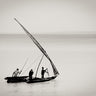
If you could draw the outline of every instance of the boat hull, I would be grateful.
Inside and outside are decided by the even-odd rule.
[[[28,77],[29,76],[22,76],[18,77],[6,77],[5,80],[7,80],[7,83],[15,83],[22,82],[26,82]]]
[[[21,76],[19,77],[6,77],[5,80],[7,80],[7,83],[17,83],[21,82],[32,83],[44,82],[52,80],[56,78],[56,76],[49,77],[45,78],[34,78],[31,80],[30,81],[28,76]]]
[[[29,83],[33,83],[44,82],[52,80],[56,78],[56,76],[51,76],[53,77],[41,78],[33,78],[32,80],[28,80],[25,82]]]

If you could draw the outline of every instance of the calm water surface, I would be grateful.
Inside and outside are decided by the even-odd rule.
[[[60,74],[55,80],[47,82],[41,83],[37,83],[31,84],[23,83],[7,84],[5,80],[4,81],[4,77],[9,76],[11,76],[12,72],[18,67],[18,68],[22,68],[23,65],[26,60],[26,58],[30,58],[28,60],[29,68],[34,68],[35,71],[37,65],[35,66],[34,64],[31,66],[29,66],[41,53],[40,52],[32,42],[26,35],[0,35],[0,82],[0,96],[47,96],[96,96],[96,38],[91,36],[73,36],[55,35],[51,35],[53,36],[47,35],[40,35],[35,36],[37,39],[46,50],[56,66]],[[26,71],[24,74],[25,75],[29,74],[28,73],[26,70],[27,66],[26,66],[24,70]],[[46,58],[44,62],[41,63],[47,63]],[[38,64],[38,59],[35,63]]]

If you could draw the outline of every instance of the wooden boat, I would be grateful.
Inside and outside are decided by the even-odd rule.
[[[59,74],[59,73],[53,62],[49,56],[48,55],[44,48],[41,46],[39,42],[35,39],[33,35],[29,33],[25,27],[15,18],[15,21],[22,27],[26,34],[30,37],[33,42],[39,49],[43,54],[43,55],[40,61],[36,71],[35,78],[34,78],[31,80],[27,80],[27,77],[29,76],[25,76],[13,77],[7,77],[4,79],[8,81],[6,82],[25,82],[29,83],[42,82],[49,81],[55,79]],[[38,70],[44,56],[48,59],[52,67],[54,76],[43,78],[38,78],[37,76]]]
[[[6,77],[5,80],[7,80],[7,83],[15,83],[22,82],[26,82],[28,77],[29,76],[22,76],[18,77]]]
[[[33,83],[44,82],[52,80],[56,78],[56,76],[52,76],[52,77],[40,78],[36,78],[38,77],[31,79],[33,80],[28,80],[25,82],[29,83]]]

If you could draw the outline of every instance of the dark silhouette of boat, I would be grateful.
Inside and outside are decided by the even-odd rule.
[[[52,80],[56,78],[56,76],[52,76],[52,77],[40,78],[36,78],[38,77],[31,79],[33,80],[28,80],[25,82],[29,83],[33,83],[44,82]]]
[[[42,82],[49,81],[55,79],[59,74],[59,73],[53,62],[49,56],[48,55],[44,48],[42,47],[38,41],[34,38],[32,34],[30,34],[24,26],[15,18],[15,20],[23,29],[26,33],[31,39],[34,43],[39,49],[43,54],[42,58],[41,59],[37,68],[35,78],[31,79],[33,80],[28,79],[28,76],[24,76],[12,77],[6,77],[5,80],[7,80],[8,83],[23,82],[31,83]],[[53,71],[53,73],[54,75],[50,77],[40,78],[37,77],[38,70],[42,60],[44,56],[48,59],[52,67]]]
[[[22,82],[26,82],[27,80],[28,76],[20,76],[16,77],[6,77],[5,80],[7,80],[7,83],[15,83]]]
[[[27,76],[21,76],[19,77],[6,77],[5,80],[7,80],[7,83],[14,83],[23,82],[32,83],[43,82],[52,80],[56,78],[56,76],[49,77],[43,78],[36,78],[38,77],[31,79],[33,80],[26,79],[29,77]]]

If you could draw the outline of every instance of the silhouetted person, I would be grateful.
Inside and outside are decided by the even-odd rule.
[[[14,72],[13,71],[12,77],[16,77],[19,76],[22,71],[19,71],[18,67]]]
[[[32,69],[29,71],[29,80],[32,80],[33,74],[34,73]]]
[[[41,78],[45,78],[44,77],[45,72],[47,72],[47,67],[45,70],[44,67],[42,67],[41,74]]]

